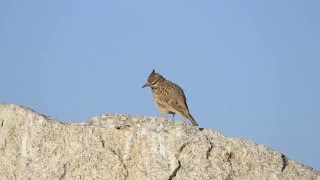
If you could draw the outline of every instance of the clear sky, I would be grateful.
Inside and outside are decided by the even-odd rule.
[[[147,1],[109,1],[57,0],[53,1],[31,0],[1,0],[0,8],[0,102],[7,103],[21,104],[62,121],[83,121],[96,115],[118,113],[123,114],[157,116],[159,112],[153,101],[150,89],[141,89],[151,71],[155,69],[166,78],[178,84],[184,89],[190,111],[201,127],[217,130],[229,137],[242,137],[284,153],[288,157],[320,170],[320,21],[320,0],[306,0],[226,1]],[[179,116],[175,116],[179,120],[186,120]]]

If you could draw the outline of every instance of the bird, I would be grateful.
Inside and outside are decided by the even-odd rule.
[[[190,113],[187,105],[186,98],[184,92],[180,86],[166,79],[161,75],[153,70],[149,76],[147,80],[146,84],[143,85],[142,88],[149,87],[151,88],[154,100],[159,109],[164,113],[169,114],[173,114],[172,119],[174,118],[175,114],[178,114],[190,120],[191,122],[194,126],[198,126],[198,124],[195,119],[194,119]]]

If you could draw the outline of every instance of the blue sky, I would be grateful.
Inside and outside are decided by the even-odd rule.
[[[245,138],[267,146],[283,153],[290,158],[320,170],[320,159],[317,155],[320,151],[320,25],[320,2],[315,0],[300,1],[290,0],[279,1],[273,0],[261,1],[109,1],[58,0],[54,1],[13,1],[5,0],[0,2],[0,102],[7,103],[21,104],[62,121],[84,121],[92,116],[117,113],[123,114],[156,116],[160,114],[153,101],[150,89],[140,89],[153,68],[169,80],[177,83],[184,89],[190,111],[201,127],[217,130],[228,136]],[[176,116],[180,121],[185,118]]]

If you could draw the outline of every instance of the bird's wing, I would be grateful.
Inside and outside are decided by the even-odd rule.
[[[170,82],[167,87],[165,92],[167,95],[168,99],[168,103],[172,109],[173,112],[181,112],[178,114],[184,113],[182,114],[186,113],[182,110],[187,110],[188,112],[188,108],[186,103],[186,99],[183,91],[177,84]]]

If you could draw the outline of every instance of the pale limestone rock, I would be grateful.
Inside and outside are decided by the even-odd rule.
[[[134,180],[141,179],[226,179],[245,180],[268,179],[272,180],[281,179],[294,180],[292,179],[320,180],[320,174],[311,168],[288,159],[283,155],[264,146],[239,138],[228,138],[216,131],[205,129],[201,131],[189,124],[180,121],[164,120],[160,118],[139,116],[133,117],[122,115],[103,115],[95,117],[83,123],[62,123],[28,109],[21,106],[0,104],[0,179],[130,179]]]

